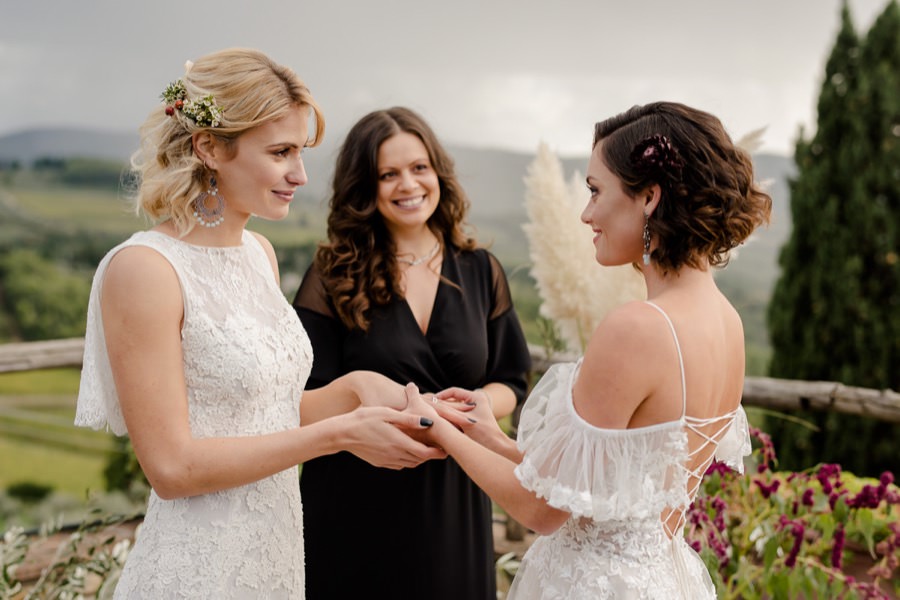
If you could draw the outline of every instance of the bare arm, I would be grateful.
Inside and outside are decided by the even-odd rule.
[[[542,534],[548,534],[558,529],[569,518],[569,513],[554,508],[521,485],[514,473],[516,462],[482,445],[469,437],[449,421],[440,417],[431,404],[421,398],[415,386],[410,384],[406,389],[409,404],[408,411],[434,419],[434,425],[429,432],[429,437],[455,459],[474,482],[515,519],[524,525]]]
[[[439,402],[432,404],[439,415],[450,422],[472,439],[485,447],[517,464],[523,459],[515,443],[500,427],[492,410],[489,397],[481,389],[472,391],[461,388],[448,388],[435,395]]]
[[[402,410],[406,405],[404,386],[377,372],[360,370],[349,373],[320,388],[305,391],[301,405],[301,423],[305,425],[318,422],[324,419],[349,412],[360,406],[382,406]]]
[[[110,361],[123,414],[138,459],[153,488],[163,498],[191,496],[246,484],[289,468],[314,457],[346,450],[386,467],[397,468],[418,464],[424,457],[435,457],[443,454],[413,440],[398,429],[397,425],[413,429],[421,428],[416,417],[387,408],[367,408],[307,426],[264,435],[228,438],[194,439],[190,430],[180,331],[183,312],[183,302],[177,277],[167,261],[150,248],[130,247],[122,250],[113,258],[106,273],[101,294],[102,318]]]
[[[501,383],[493,382],[487,384],[479,390],[488,402],[493,414],[496,419],[502,418],[511,414],[516,406],[516,396],[512,389]]]

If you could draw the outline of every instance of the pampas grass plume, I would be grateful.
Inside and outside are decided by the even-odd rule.
[[[626,302],[646,298],[646,290],[642,276],[630,265],[604,267],[596,263],[590,228],[579,219],[587,197],[584,182],[577,172],[570,183],[566,183],[560,159],[542,142],[533,162],[529,165],[525,179],[526,187],[525,201],[529,222],[523,226],[529,242],[532,275],[542,301],[540,314],[556,324],[570,351],[583,351],[593,330],[611,309]]]

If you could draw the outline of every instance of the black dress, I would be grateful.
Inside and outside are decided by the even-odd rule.
[[[397,471],[374,467],[346,452],[307,461],[303,466],[300,483],[304,514],[307,600],[360,599],[374,597],[416,600],[496,600],[491,502],[452,459],[428,461],[417,468]],[[427,332],[423,335],[406,300],[397,299],[372,311],[368,333],[346,329],[333,311],[318,272],[312,267],[306,274],[293,304],[312,342],[315,357],[307,389],[317,388],[348,372],[360,369],[377,371],[402,384],[414,382],[422,392],[436,392],[451,386],[473,389],[491,382],[504,383],[515,391],[518,404],[524,400],[530,357],[520,324],[513,309],[507,281],[499,262],[486,250],[464,251],[445,248],[441,276],[459,287],[440,282]]]

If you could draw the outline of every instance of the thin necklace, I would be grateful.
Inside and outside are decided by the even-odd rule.
[[[397,261],[408,265],[412,267],[416,266],[425,262],[433,258],[437,253],[440,247],[440,241],[439,239],[429,253],[419,258],[413,260],[397,257],[396,258]]]

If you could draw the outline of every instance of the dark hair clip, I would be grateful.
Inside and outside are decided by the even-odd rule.
[[[642,175],[652,177],[657,177],[661,179],[671,179],[675,181],[680,181],[684,162],[676,149],[665,135],[656,134],[638,143],[630,155],[630,159],[636,171]]]

